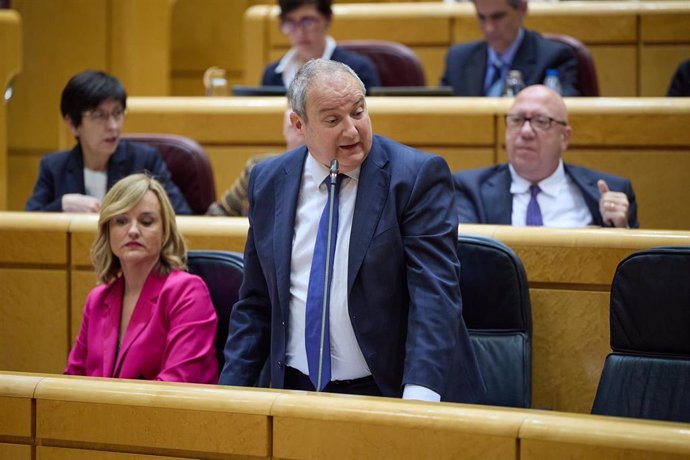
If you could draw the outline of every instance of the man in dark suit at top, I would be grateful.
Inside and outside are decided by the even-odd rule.
[[[526,86],[543,82],[547,69],[557,69],[564,96],[579,96],[580,92],[576,89],[577,73],[577,59],[572,50],[565,45],[545,38],[538,33],[523,28],[523,20],[527,13],[528,5],[527,0],[473,0],[479,24],[485,40],[478,41],[452,46],[447,53],[445,70],[441,80],[442,85],[451,86],[457,96],[500,96],[509,70],[519,70]]]
[[[239,299],[233,309],[220,384],[253,386],[268,356],[272,387],[419,399],[470,402],[478,400],[485,392],[463,319],[456,251],[457,226],[452,178],[443,158],[421,152],[372,133],[362,82],[350,68],[340,62],[318,59],[303,65],[288,89],[292,123],[304,136],[306,145],[256,165],[251,175],[249,189],[249,229],[245,251],[245,275]],[[322,215],[327,215],[331,185],[325,184],[333,158],[338,160],[340,175],[333,187],[338,218],[330,289],[326,327],[314,326],[309,317],[313,286],[324,266],[315,271]],[[311,339],[314,329],[331,343],[323,346],[323,367],[315,364]]]
[[[505,143],[509,163],[478,169],[463,171],[455,174],[456,201],[460,223],[475,223],[517,225],[541,225],[555,227],[580,227],[590,225],[638,228],[637,205],[630,180],[562,162],[562,155],[568,145],[571,135],[565,103],[558,94],[542,85],[535,85],[520,92],[505,117],[506,128]]]

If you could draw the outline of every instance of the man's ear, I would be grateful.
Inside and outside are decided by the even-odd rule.
[[[302,121],[297,114],[294,111],[290,113],[290,121],[293,127],[301,133],[304,134],[303,129],[304,126]]]

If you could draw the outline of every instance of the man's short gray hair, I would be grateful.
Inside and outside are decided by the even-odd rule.
[[[364,95],[366,91],[364,84],[354,71],[350,67],[343,63],[337,61],[322,59],[312,59],[303,65],[299,70],[292,81],[287,91],[288,104],[299,117],[306,121],[306,108],[307,92],[312,85],[315,78],[324,75],[332,76],[339,73],[344,74],[349,74],[354,77],[361,89]]]
[[[527,3],[527,0],[506,0],[507,4],[512,8],[516,10],[519,8],[522,3]],[[471,0],[473,4],[474,2],[475,4],[475,0]]]

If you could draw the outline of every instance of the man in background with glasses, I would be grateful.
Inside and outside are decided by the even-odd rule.
[[[309,60],[321,58],[333,60],[344,63],[354,70],[364,84],[367,89],[376,86],[381,86],[379,76],[373,63],[367,58],[358,54],[347,51],[337,46],[335,40],[327,34],[333,15],[331,6],[332,0],[279,0],[280,10],[280,29],[289,39],[292,47],[280,60],[268,65],[264,72],[261,85],[266,86],[283,86],[287,88],[301,66]]]
[[[122,84],[114,77],[99,71],[84,71],[72,77],[63,90],[61,98],[61,114],[78,143],[71,150],[53,153],[45,156],[40,162],[39,175],[32,194],[24,208],[28,211],[53,211],[97,213],[105,193],[121,178],[137,172],[147,172],[163,184],[177,214],[191,214],[191,210],[177,186],[173,184],[169,171],[157,151],[149,146],[119,140],[124,122],[127,96]]]
[[[561,97],[545,86],[535,85],[520,92],[505,117],[505,143],[509,163],[459,172],[454,175],[459,223],[500,224],[522,226],[581,227],[589,225],[638,228],[637,207],[631,183],[626,179],[563,162],[562,155],[568,146],[572,131],[568,123],[567,109]]]

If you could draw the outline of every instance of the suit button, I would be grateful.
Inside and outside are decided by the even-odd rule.
[[[278,367],[282,369],[284,365],[285,364],[281,361],[278,361],[277,363]]]
[[[286,326],[285,322],[283,322],[285,321],[281,322],[281,324],[284,328]]]

